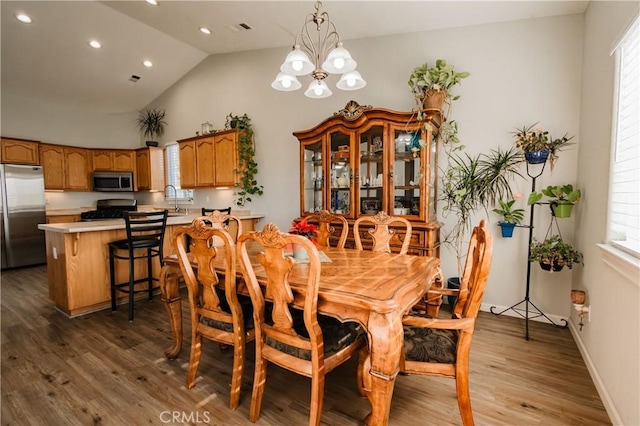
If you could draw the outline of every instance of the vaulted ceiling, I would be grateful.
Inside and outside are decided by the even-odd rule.
[[[314,1],[159,1],[156,7],[142,0],[128,1],[1,1],[1,91],[48,102],[111,112],[127,112],[144,107],[209,55],[239,51],[292,46],[295,34],[300,32],[306,16],[314,11]],[[325,1],[321,9],[328,12],[346,46],[349,40],[384,35],[566,14],[584,13],[588,1]],[[33,21],[29,24],[20,23],[14,16],[19,13],[27,13]],[[100,40],[103,48],[93,49],[87,45],[90,39]],[[204,26],[212,31],[208,36],[198,30]],[[143,60],[151,60],[154,66],[147,68],[142,64]],[[140,77],[136,82],[131,81],[134,75]]]

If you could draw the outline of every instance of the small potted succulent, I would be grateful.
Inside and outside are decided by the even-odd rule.
[[[558,152],[570,144],[569,141],[573,138],[566,135],[560,138],[554,138],[550,136],[549,132],[540,127],[534,127],[538,124],[537,122],[532,125],[523,127],[513,132],[515,140],[515,146],[523,151],[526,161],[530,164],[542,164],[549,160],[552,169],[558,157]]]
[[[550,204],[553,215],[558,218],[565,218],[570,217],[573,205],[577,204],[581,197],[581,191],[578,189],[574,189],[570,183],[562,186],[549,186],[539,192],[534,191],[529,195],[528,204],[531,205],[540,201],[543,196],[547,196]]]
[[[493,212],[502,216],[503,220],[498,223],[501,228],[502,234],[503,237],[508,238],[512,237],[515,226],[521,223],[524,218],[524,209],[513,209],[516,199],[512,199],[508,201],[498,200],[500,208],[493,209]]]
[[[543,270],[554,272],[561,271],[565,265],[570,269],[577,263],[583,263],[583,255],[569,244],[564,242],[559,235],[554,235],[540,242],[534,238],[530,248],[529,262],[538,262]]]

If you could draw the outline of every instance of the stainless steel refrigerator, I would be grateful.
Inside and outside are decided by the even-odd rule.
[[[0,167],[0,209],[1,269],[46,263],[45,232],[38,229],[36,225],[46,222],[46,216],[44,182],[42,168],[38,166],[27,166],[3,164]]]

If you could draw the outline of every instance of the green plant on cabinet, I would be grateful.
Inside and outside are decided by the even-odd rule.
[[[144,137],[148,137],[150,142],[157,142],[157,137],[164,135],[164,130],[167,125],[166,121],[164,119],[166,115],[165,111],[156,108],[139,111],[137,122],[138,129],[142,132]]]
[[[258,173],[258,165],[255,160],[255,151],[253,139],[253,131],[250,119],[247,115],[237,116],[230,113],[227,117],[225,128],[231,128],[231,121],[236,120],[239,131],[238,144],[238,162],[239,168],[233,171],[239,175],[239,180],[235,185],[234,202],[239,208],[243,208],[245,204],[252,201],[252,196],[259,196],[263,195],[263,186],[258,184],[256,177]]]

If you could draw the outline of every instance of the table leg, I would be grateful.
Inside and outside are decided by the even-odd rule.
[[[364,388],[364,392],[371,403],[372,411],[365,420],[366,426],[386,426],[388,422],[395,379],[398,373],[401,354],[403,347],[403,337],[402,316],[396,313],[382,314],[372,313],[369,319],[367,327],[369,334],[369,341],[370,349],[368,359],[363,360],[362,368],[364,368],[362,376]]]
[[[182,329],[181,302],[179,291],[179,285],[181,274],[179,266],[173,264],[165,263],[161,270],[159,278],[159,284],[162,295],[162,300],[165,304],[172,333],[173,342],[171,346],[164,351],[167,358],[174,359],[179,355],[181,349],[183,336]]]

